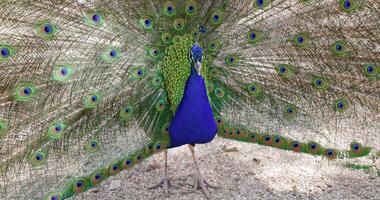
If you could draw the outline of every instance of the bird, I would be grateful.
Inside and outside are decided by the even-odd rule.
[[[201,190],[207,198],[212,198],[209,184],[199,169],[195,151],[196,146],[211,142],[215,137],[260,145],[322,158],[332,162],[338,158],[349,161],[362,157],[380,157],[380,114],[380,3],[375,0],[181,0],[112,1],[91,0],[2,0],[0,7],[0,199],[42,199],[57,200],[66,199],[97,186],[103,181],[123,170],[130,170],[154,154],[164,153],[164,178],[151,188],[163,187],[164,193],[169,195],[170,184],[167,161],[169,149],[175,151],[176,147],[187,145],[192,155],[196,180],[195,188]],[[348,163],[347,168],[364,169],[372,166]]]

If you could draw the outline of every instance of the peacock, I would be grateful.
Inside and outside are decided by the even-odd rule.
[[[162,180],[151,189],[162,187],[165,194],[169,194],[168,149],[188,145],[194,162],[197,189],[201,189],[207,198],[211,198],[210,185],[200,171],[195,153],[195,147],[209,142],[218,137],[322,157],[332,162],[336,159],[355,160],[360,157],[380,157],[380,139],[380,3],[376,0],[151,0],[142,1],[122,0],[1,0],[0,8],[0,199],[38,199],[55,200],[66,199],[95,187],[101,182],[123,170],[130,170],[150,156],[160,152],[164,153],[165,170]],[[360,169],[368,166],[348,164],[349,168]]]

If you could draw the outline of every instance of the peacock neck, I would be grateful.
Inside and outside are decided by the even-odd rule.
[[[193,76],[199,77],[200,76],[195,68],[194,63],[191,63],[191,69],[190,76],[189,79],[192,75]]]

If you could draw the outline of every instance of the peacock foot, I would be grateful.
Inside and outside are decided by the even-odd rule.
[[[195,176],[195,183],[193,188],[195,189],[193,190],[198,190],[198,189],[202,191],[208,200],[209,199],[213,199],[213,197],[210,192],[209,189],[218,189],[218,187],[213,185],[209,183],[200,176]]]
[[[160,187],[163,187],[164,191],[164,193],[167,197],[169,194],[169,188],[178,188],[178,187],[172,184],[171,183],[169,179],[167,178],[163,178],[160,182],[155,185],[154,185],[148,188],[150,189],[153,190],[151,189],[156,189]]]

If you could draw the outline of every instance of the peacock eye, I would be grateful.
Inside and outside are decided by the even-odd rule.
[[[118,166],[116,164],[112,166],[114,167],[111,169],[116,170],[118,169]]]
[[[316,144],[312,143],[314,144],[310,144],[310,148],[313,149],[317,148],[316,147]]]
[[[347,111],[348,105],[347,101],[343,100],[336,100],[335,103],[335,110],[340,112],[344,112],[346,109]]]
[[[117,52],[115,50],[111,50],[110,53],[111,58],[112,57],[116,57],[117,56]]]
[[[118,48],[111,46],[112,47],[108,47],[104,52],[101,57],[105,62],[112,63],[118,60],[119,60],[120,56],[120,50]]]
[[[265,136],[264,140],[266,141],[270,141],[271,137],[270,139],[270,136]]]
[[[60,72],[62,76],[66,76],[68,73],[68,69],[64,67],[62,67],[60,71]]]
[[[80,187],[84,184],[80,181],[78,181],[76,184],[77,187]]]
[[[359,145],[357,144],[353,144],[353,146],[352,147],[354,151],[355,149],[355,151],[359,149]]]
[[[284,66],[280,66],[279,69],[280,73],[285,73],[286,71],[286,67]]]
[[[186,10],[185,10],[187,15],[194,15],[197,11],[197,6],[195,1],[191,0],[192,1],[188,1],[186,4]]]
[[[179,18],[175,20],[174,23],[174,28],[178,31],[182,30],[183,29],[185,25],[185,21],[183,19]]]
[[[141,69],[138,69],[137,71],[137,75],[140,76],[142,76],[143,72]]]
[[[87,108],[92,109],[97,107],[101,100],[101,95],[98,93],[91,93],[87,95],[84,98],[84,106]]]
[[[293,143],[293,147],[296,148],[300,145],[297,143]]]
[[[215,91],[216,96],[220,98],[222,98],[224,96],[224,92],[222,88],[216,88]]]
[[[159,56],[160,52],[160,50],[158,48],[154,47],[153,47],[149,49],[149,53],[152,58],[157,58]]]
[[[374,71],[374,67],[372,66],[367,66],[367,72],[369,73],[373,73]]]
[[[39,166],[43,165],[46,161],[47,159],[47,155],[46,153],[42,151],[37,151],[39,152],[36,152],[32,154],[31,154],[29,158],[32,165],[35,166]]]
[[[298,36],[297,38],[297,42],[300,44],[302,44],[304,42],[304,38],[302,36]]]
[[[343,50],[344,49],[342,45],[340,44],[336,44],[335,48],[337,52],[338,51],[339,52]]]
[[[92,20],[95,22],[99,22],[101,18],[100,15],[96,14],[95,13],[92,17]]]
[[[31,93],[31,88],[29,87],[25,87],[23,91],[23,93],[25,96],[29,96]]]
[[[98,180],[102,177],[101,176],[100,174],[96,174],[95,179]]]
[[[162,41],[167,44],[170,42],[171,38],[171,34],[169,33],[164,33],[161,38]]]
[[[94,153],[98,151],[101,147],[101,143],[97,140],[92,140],[88,141],[84,147],[85,150],[89,153]]]
[[[294,112],[293,111],[293,109],[291,108],[287,108],[287,112],[290,113]]]
[[[269,3],[272,1],[268,0],[255,0],[253,4],[254,4],[253,6],[258,9],[262,9],[269,5]]]
[[[47,34],[51,34],[53,32],[53,28],[52,25],[48,24],[45,24],[43,28],[44,32]]]
[[[95,95],[94,94],[91,98],[92,102],[96,102],[98,99],[99,98]]]
[[[4,59],[5,58],[9,57],[10,53],[10,50],[8,48],[4,47],[5,48],[1,48],[1,55]]]
[[[232,54],[228,55],[225,59],[225,62],[227,65],[232,67],[237,65],[238,63],[239,58],[238,56],[234,54]]]
[[[346,9],[350,9],[351,8],[351,4],[350,0],[345,0],[344,5],[344,6]]]
[[[351,53],[352,49],[350,47],[348,42],[343,40],[337,40],[339,41],[335,41],[330,48],[331,48],[331,52],[336,56],[338,57],[342,57],[349,56]]]
[[[221,23],[222,21],[222,11],[220,10],[216,10],[218,11],[214,11],[211,16],[211,23],[215,25],[217,25]]]
[[[142,16],[140,19],[140,24],[143,28],[149,30],[147,29],[152,29],[153,27],[153,18],[149,16]]]
[[[60,125],[56,125],[55,127],[55,131],[58,132],[60,132],[62,130],[62,126]]]
[[[96,142],[92,141],[94,142],[91,142],[91,147],[96,147]]]
[[[37,162],[38,161],[42,160],[43,157],[41,156],[43,155],[37,154],[35,158],[36,158]]]
[[[316,77],[312,79],[312,86],[317,89],[320,90],[324,90],[328,89],[328,83],[324,78],[320,77]]]
[[[26,84],[23,84],[19,86],[16,86],[14,92],[15,90],[14,96],[15,94],[14,98],[18,101],[28,101],[32,100],[36,93],[37,89],[35,85],[30,83]]]

